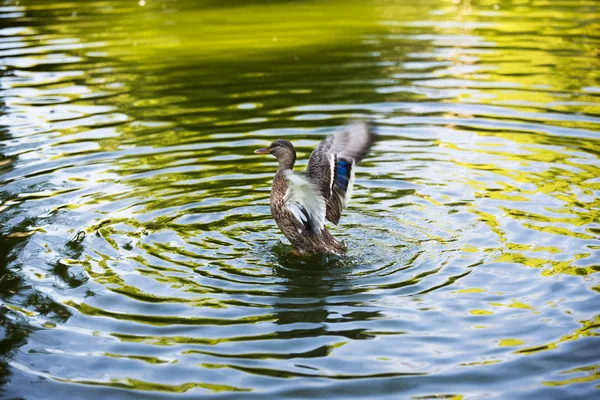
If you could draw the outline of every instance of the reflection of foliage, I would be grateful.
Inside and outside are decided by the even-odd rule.
[[[571,333],[562,337],[558,340],[544,344],[526,348],[519,349],[516,353],[521,354],[530,354],[542,351],[557,349],[560,344],[566,342],[577,340],[586,337],[597,337],[598,333],[596,331],[600,325],[600,315],[596,315],[593,319],[580,321],[582,326]]]
[[[5,360],[14,350],[25,344],[26,339],[31,329],[24,323],[18,323],[13,320],[15,316],[4,306],[0,304],[0,330],[3,330],[0,333],[0,395],[3,391],[2,386],[6,381],[10,373],[8,366]]]
[[[584,16],[591,8],[582,2],[554,10],[526,2],[416,1],[411,2],[307,1],[146,2],[143,8],[130,1],[112,8],[96,2],[78,2],[76,15],[67,4],[36,0],[26,5],[27,18],[13,23],[35,27],[22,38],[22,57],[6,57],[18,78],[10,82],[15,98],[9,111],[43,122],[31,132],[16,124],[15,141],[28,147],[22,159],[0,155],[0,174],[26,165],[26,157],[44,159],[44,169],[27,173],[39,177],[0,193],[1,208],[1,222],[29,212],[26,226],[0,224],[0,296],[5,304],[0,322],[8,334],[0,344],[0,358],[23,344],[30,328],[19,327],[17,315],[68,324],[109,319],[120,324],[110,335],[123,341],[160,346],[197,344],[214,346],[272,339],[287,340],[328,336],[329,342],[291,353],[186,349],[187,354],[239,359],[231,368],[267,376],[276,374],[270,368],[243,369],[241,360],[285,360],[301,357],[317,359],[348,350],[363,340],[383,337],[372,322],[388,319],[397,299],[435,296],[502,263],[541,269],[540,285],[550,282],[546,275],[562,274],[583,285],[598,268],[592,261],[598,250],[588,243],[598,238],[596,196],[598,185],[597,92],[598,60],[592,56],[597,22]],[[359,218],[368,216],[379,240],[392,249],[382,275],[373,277],[372,265],[363,266],[363,274],[326,261],[327,269],[314,269],[321,263],[287,258],[287,247],[264,247],[278,256],[267,262],[252,253],[260,240],[273,243],[266,197],[275,162],[251,157],[251,150],[278,135],[295,141],[304,161],[311,147],[328,132],[321,128],[374,113],[380,122],[382,143],[360,169],[370,176],[367,199],[356,198]],[[56,248],[52,240],[67,240],[55,233],[33,237],[46,246],[36,273],[67,298],[63,306],[30,285],[13,258],[37,227],[87,230],[85,243]],[[180,393],[198,387],[216,391],[237,389],[194,382],[171,385],[126,378],[101,381],[80,379],[77,383]],[[598,321],[591,320],[558,341],[530,348],[530,338],[502,338],[498,346],[519,347],[518,355],[560,347],[558,343],[592,336]],[[544,306],[533,307],[519,295],[517,299],[469,307],[469,317],[499,321],[499,308],[523,308],[546,317]],[[201,330],[186,334],[142,333],[136,329],[178,325],[238,326],[239,335],[208,335]],[[426,248],[430,241],[439,245],[426,266],[396,256],[402,247]],[[193,312],[186,316],[153,314],[153,308],[138,309],[143,304]],[[387,333],[411,336],[417,328],[408,325],[405,333],[397,325]],[[481,295],[509,298],[514,294],[471,289]],[[473,226],[486,242],[464,239]],[[139,360],[150,363],[179,362],[134,355]],[[483,365],[505,361],[496,352],[493,359],[470,364]],[[65,57],[60,64],[45,64],[52,56]],[[473,256],[473,262],[458,265],[464,255]],[[85,317],[67,322],[71,311]],[[104,354],[112,362],[127,355]],[[43,147],[29,141],[33,137],[45,140]],[[202,368],[222,368],[225,364],[209,363]],[[419,295],[406,296],[411,285]],[[401,224],[402,235],[391,236]],[[420,234],[428,240],[409,240]],[[265,331],[247,333],[257,326]]]
[[[576,374],[580,376],[577,376],[560,380],[556,380],[543,382],[543,385],[548,386],[564,386],[572,384],[588,382],[592,382],[600,379],[600,365],[589,365],[591,366],[580,367],[561,372],[561,374],[566,375],[572,375]]]
[[[25,344],[27,337],[33,329],[26,321],[24,317],[42,315],[55,320],[64,322],[70,314],[63,305],[59,304],[40,292],[32,289],[26,285],[23,278],[14,266],[15,254],[22,245],[27,236],[12,235],[11,237],[0,236],[0,359],[0,395],[2,391],[2,385],[6,380],[10,372],[5,360],[16,349]]]

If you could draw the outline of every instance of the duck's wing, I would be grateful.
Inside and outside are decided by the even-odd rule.
[[[324,226],[326,215],[326,203],[317,186],[306,177],[296,174],[290,170],[286,170],[284,174],[288,181],[288,187],[284,197],[284,201],[288,209],[301,224],[307,229],[315,233],[320,233]]]
[[[311,154],[307,167],[306,176],[317,185],[326,202],[326,219],[337,224],[343,210],[347,205],[350,199],[354,180],[354,173],[355,165],[361,161],[368,152],[374,141],[375,137],[371,124],[363,121],[355,121],[339,129],[320,143]]]

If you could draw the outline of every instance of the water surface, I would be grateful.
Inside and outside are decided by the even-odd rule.
[[[443,1],[90,1],[0,0],[0,396],[8,398],[266,398],[511,398],[593,398],[600,387],[600,282],[600,7],[596,1]],[[251,153],[278,137],[294,141],[299,153],[298,171],[303,171],[312,148],[339,125],[352,118],[370,118],[376,122],[379,141],[358,170],[352,204],[332,232],[350,247],[347,259],[296,258],[270,217],[268,200],[276,160]]]

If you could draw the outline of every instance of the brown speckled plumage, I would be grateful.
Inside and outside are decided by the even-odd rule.
[[[336,240],[325,227],[319,232],[314,232],[307,228],[301,223],[296,218],[288,208],[285,203],[285,197],[288,187],[288,182],[284,175],[282,170],[278,170],[274,178],[270,199],[270,204],[271,212],[278,226],[282,232],[298,252],[311,254],[318,253],[324,253],[345,254],[345,247]]]
[[[323,199],[326,205],[322,209],[323,215],[319,218],[313,218],[319,221],[326,219],[337,224],[351,190],[354,166],[366,155],[375,138],[370,125],[363,122],[353,122],[322,141],[312,153],[307,167],[306,176],[314,190],[309,192]],[[296,159],[296,151],[288,140],[278,139],[267,148],[256,150],[258,154],[272,153],[279,161],[279,168],[274,177],[270,198],[271,212],[279,228],[299,253],[304,254],[328,253],[341,255],[345,254],[345,246],[339,243],[322,224],[311,224],[311,213],[303,208],[296,209],[290,208],[288,193],[290,182],[289,176]]]

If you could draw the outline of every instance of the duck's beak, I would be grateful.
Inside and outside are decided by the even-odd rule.
[[[261,148],[254,151],[255,154],[269,154],[271,153],[271,149],[267,147],[265,148]]]

